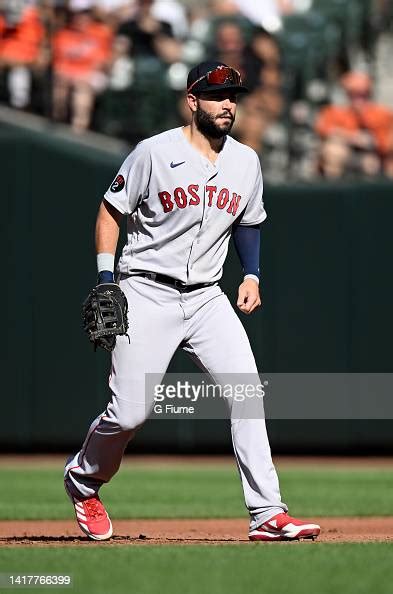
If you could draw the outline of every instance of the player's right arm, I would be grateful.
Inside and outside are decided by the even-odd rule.
[[[116,177],[105,194],[98,213],[96,224],[96,240],[97,264],[99,275],[99,282],[113,282],[114,261],[119,235],[120,226],[123,215],[131,215],[136,209],[138,205],[147,193],[151,172],[151,160],[149,151],[144,143],[140,143],[125,160],[121,166]]]
[[[97,215],[95,231],[95,239],[97,258],[97,264],[99,276],[98,283],[109,282],[114,282],[113,272],[114,270],[114,262],[117,244],[118,243],[120,227],[123,216],[117,209],[104,199],[101,204]]]
[[[118,241],[121,221],[124,215],[117,210],[117,209],[104,199],[101,204],[97,215],[95,233],[95,241],[97,254],[102,253],[108,253],[115,254]]]

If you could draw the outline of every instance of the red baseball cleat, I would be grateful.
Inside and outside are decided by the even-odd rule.
[[[320,531],[320,526],[316,524],[301,521],[290,516],[286,513],[281,513],[276,515],[260,526],[249,533],[249,539],[253,541],[273,541],[296,540],[309,538],[313,539],[319,535]]]
[[[78,524],[83,532],[92,539],[97,540],[108,540],[112,535],[113,531],[111,521],[98,495],[85,499],[80,499],[73,496],[69,490],[65,481],[65,489],[73,504]]]

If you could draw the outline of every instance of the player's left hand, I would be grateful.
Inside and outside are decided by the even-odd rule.
[[[260,296],[259,285],[256,281],[251,278],[247,278],[239,287],[238,294],[237,306],[243,313],[250,314],[256,309],[261,306],[261,300]]]
[[[88,335],[90,340],[94,345],[94,351],[98,346],[111,353],[115,347],[117,335],[127,335],[128,325],[127,312],[128,314],[128,305],[126,297],[120,288],[116,283],[111,282],[98,284],[90,293],[83,304],[82,313],[84,329]]]

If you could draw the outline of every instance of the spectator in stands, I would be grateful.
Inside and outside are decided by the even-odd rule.
[[[280,49],[277,40],[269,33],[261,28],[255,28],[250,42],[245,51],[245,67],[246,73],[245,78],[248,88],[251,90],[259,86],[271,86],[280,87],[282,83],[281,78],[281,58]]]
[[[173,37],[172,28],[170,24],[156,19],[153,14],[152,10],[153,6],[153,0],[138,0],[136,12],[133,18],[122,23],[117,30],[117,36],[125,38],[129,46],[129,54],[135,57],[142,56],[159,57],[159,50],[155,43],[158,37]]]
[[[132,0],[91,0],[90,8],[94,9],[94,12],[97,18],[109,25],[112,29],[116,29],[120,23],[132,17],[134,13],[134,4]]]
[[[209,7],[210,14],[214,16],[223,16],[236,15],[240,14],[240,10],[238,4],[233,0],[210,0]]]
[[[7,70],[7,84],[10,104],[17,108],[26,108],[30,102],[32,79],[35,68],[39,69],[45,33],[41,20],[39,10],[34,4],[21,4],[18,10],[12,10],[13,6],[8,6],[9,10],[3,10],[0,16],[0,67]]]
[[[393,179],[393,152],[386,156],[383,166],[383,171],[384,175],[388,178]]]
[[[280,14],[281,7],[279,2],[276,0],[263,0],[263,2],[257,2],[254,0],[235,0],[235,3],[243,14],[255,25],[265,27],[263,29],[272,33],[279,31],[282,27],[282,20]]]
[[[245,97],[239,108],[239,115],[234,128],[234,132],[237,138],[242,142],[252,147],[261,156],[263,152],[264,144],[264,137],[270,126],[278,121],[283,109],[283,99],[280,91],[273,88],[266,88],[260,87]]]
[[[71,99],[71,124],[75,131],[80,132],[89,128],[96,95],[106,87],[107,81],[107,71],[110,60],[113,37],[111,29],[106,25],[95,20],[90,10],[81,10],[69,14],[69,24],[55,33],[53,39],[53,118],[58,121],[66,121],[69,103]]]
[[[224,22],[220,23],[217,27],[215,35],[215,47],[213,51],[214,59],[216,60],[230,65],[241,73],[243,81],[245,77],[245,49],[246,45],[242,28],[235,22]]]
[[[186,10],[182,4],[176,0],[155,0],[152,7],[152,14],[157,20],[170,24],[174,37],[181,39],[185,39],[189,33],[189,29]]]
[[[254,148],[261,158],[267,155],[265,141],[270,135],[274,139],[276,135],[270,133],[279,120],[284,108],[284,99],[282,91],[282,80],[280,51],[277,42],[271,35],[261,28],[255,28],[250,42],[245,49],[243,55],[246,84],[251,92],[242,102],[239,108],[239,115],[234,132],[240,141]]]
[[[238,116],[234,126],[234,134],[239,141],[251,147],[261,156],[263,148],[263,138],[269,124],[269,119],[267,114],[264,110],[259,99],[255,93],[253,93],[245,97],[239,108]]]
[[[368,176],[380,173],[384,165],[384,161],[393,150],[393,111],[384,106],[378,105],[371,101],[372,85],[370,77],[364,73],[354,72],[348,72],[342,79],[342,86],[346,93],[348,100],[347,105],[331,105],[324,107],[316,118],[315,129],[322,140],[320,159],[320,169],[322,174],[328,177],[339,177],[346,174],[359,173]]]

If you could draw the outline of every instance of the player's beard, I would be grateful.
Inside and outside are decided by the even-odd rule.
[[[215,116],[205,111],[197,103],[197,110],[195,113],[195,122],[198,129],[203,135],[215,139],[220,139],[230,132],[234,122],[234,117],[226,112]],[[228,115],[232,118],[219,125],[216,120],[224,115]]]

